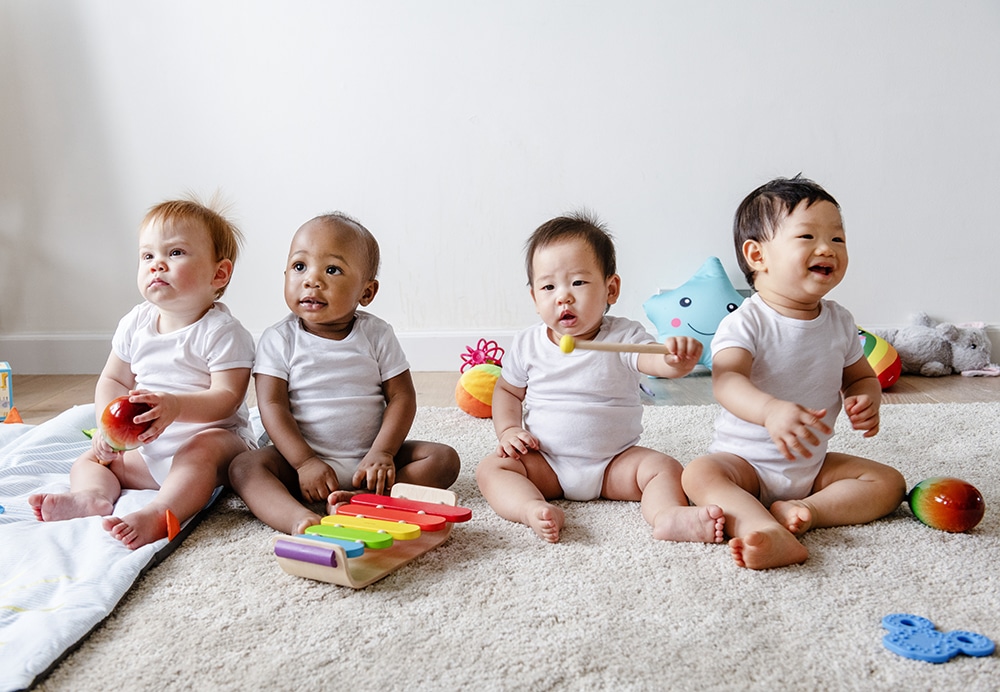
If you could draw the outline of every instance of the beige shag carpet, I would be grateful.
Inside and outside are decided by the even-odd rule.
[[[362,591],[285,575],[269,551],[273,532],[253,518],[239,499],[227,493],[173,555],[140,579],[107,620],[38,686],[45,690],[528,690],[583,689],[646,690],[997,690],[1000,686],[1000,653],[980,659],[963,656],[938,665],[903,658],[883,648],[882,616],[903,612],[930,618],[941,630],[970,630],[1000,640],[1000,404],[885,405],[881,434],[868,441],[843,426],[831,446],[896,465],[911,486],[928,476],[958,476],[976,485],[986,498],[987,514],[980,526],[966,534],[950,534],[921,525],[904,505],[887,518],[865,526],[818,530],[804,537],[812,555],[805,565],[763,572],[736,568],[725,546],[654,543],[635,503],[566,503],[568,525],[559,545],[542,544],[527,528],[498,519],[478,493],[473,476],[475,465],[495,444],[490,421],[474,419],[454,408],[421,408],[411,436],[450,443],[462,454],[463,471],[453,490],[474,513],[471,522],[456,526],[448,542]],[[646,407],[643,444],[664,450],[687,463],[709,443],[715,407]]]

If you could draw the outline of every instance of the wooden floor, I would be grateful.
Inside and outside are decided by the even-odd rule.
[[[97,375],[15,375],[13,379],[14,404],[26,423],[38,424],[75,405],[92,402]],[[884,394],[884,403],[963,403],[1000,401],[1000,378],[970,378],[954,375],[949,377],[932,378],[905,376]],[[695,373],[679,380],[648,379],[644,382],[654,395],[643,399],[650,405],[700,405],[713,403],[710,374]],[[454,392],[459,372],[414,372],[413,376],[419,406],[455,406]],[[252,393],[248,400],[253,404]]]

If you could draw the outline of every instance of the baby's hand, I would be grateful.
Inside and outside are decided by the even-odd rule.
[[[858,396],[846,397],[844,401],[844,408],[854,429],[864,431],[864,437],[872,437],[878,433],[880,424],[880,417],[879,408],[869,396],[863,394]]]
[[[98,429],[93,436],[92,441],[92,448],[99,463],[106,466],[123,457],[123,452],[114,450],[107,442],[103,435]]]
[[[806,458],[812,458],[812,450],[806,445],[817,446],[820,441],[815,432],[826,435],[832,432],[829,426],[823,422],[826,410],[810,410],[792,402],[774,399],[764,407],[764,425],[780,453],[788,460],[795,460],[796,455]]]
[[[180,404],[178,398],[173,394],[161,392],[154,392],[146,390],[134,390],[129,393],[130,401],[134,403],[144,403],[150,406],[150,410],[135,417],[134,422],[139,423],[151,422],[150,427],[137,438],[143,444],[150,443],[160,436],[165,429],[180,416]]]
[[[703,347],[702,343],[698,340],[688,336],[671,336],[664,340],[664,344],[670,353],[664,356],[668,364],[673,366],[690,364],[691,369],[695,366],[702,355]]]
[[[340,488],[339,481],[334,470],[318,457],[314,456],[309,458],[296,469],[301,494],[304,500],[311,502],[325,501],[330,493]]]
[[[499,457],[509,457],[515,459],[520,459],[522,454],[526,454],[530,450],[537,450],[539,446],[537,439],[528,432],[522,428],[516,427],[511,427],[506,430],[500,435],[498,448],[496,452]]]
[[[391,488],[395,481],[395,474],[396,470],[393,456],[385,452],[370,451],[361,462],[351,481],[356,488],[366,487],[370,490],[374,490],[378,494],[383,494]]]

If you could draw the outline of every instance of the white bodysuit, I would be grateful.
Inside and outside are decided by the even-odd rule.
[[[832,301],[822,300],[820,315],[813,320],[801,320],[782,316],[768,305],[755,293],[735,311],[723,319],[712,342],[713,356],[725,348],[742,348],[753,356],[751,380],[758,388],[783,400],[791,401],[811,409],[827,409],[825,423],[832,429],[842,407],[841,390],[844,369],[865,356],[851,312]],[[820,436],[820,444],[811,449],[813,456],[789,461],[780,454],[765,427],[744,421],[723,408],[716,418],[714,439],[709,451],[732,453],[744,459],[756,469],[761,485],[760,501],[767,507],[776,500],[804,498],[810,494],[815,479],[825,459],[830,435]]]
[[[637,368],[637,354],[576,350],[566,355],[548,337],[547,326],[541,323],[518,333],[503,361],[502,376],[512,386],[526,388],[523,419],[525,428],[539,441],[541,453],[556,473],[565,498],[571,500],[591,500],[600,496],[605,470],[616,455],[638,443],[642,430],[642,409],[639,386],[641,375]],[[651,343],[656,341],[640,323],[625,318],[605,316],[596,341],[635,343]]]
[[[254,360],[254,346],[252,336],[229,311],[225,305],[217,302],[200,320],[182,329],[163,334],[157,331],[159,311],[153,304],[145,302],[136,306],[120,321],[112,341],[112,352],[129,365],[136,379],[136,389],[177,393],[207,390],[211,386],[211,373],[240,368],[251,368]],[[172,422],[156,440],[139,448],[154,480],[161,485],[170,469],[174,454],[181,445],[200,431],[212,428],[221,428],[233,431],[253,446],[246,405],[242,404],[235,414],[225,419],[208,423]]]
[[[272,376],[287,381],[291,413],[305,441],[318,456],[334,469],[341,484],[349,484],[360,462],[369,451],[381,427],[386,405],[382,383],[410,369],[409,364],[391,327],[385,320],[358,310],[351,334],[339,341],[316,336],[303,329],[297,316],[291,314],[265,331],[258,345],[254,373]]]

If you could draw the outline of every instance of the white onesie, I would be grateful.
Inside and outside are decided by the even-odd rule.
[[[841,409],[841,389],[844,369],[865,356],[851,312],[831,300],[822,300],[820,315],[813,320],[800,320],[780,315],[755,294],[723,319],[712,342],[712,357],[723,349],[735,347],[748,351],[753,358],[751,381],[760,389],[781,399],[794,402],[811,409],[827,409],[825,423],[832,429]],[[820,444],[812,449],[813,457],[789,461],[779,453],[766,428],[743,420],[722,408],[715,421],[715,437],[708,451],[732,453],[744,459],[756,469],[761,485],[760,499],[766,508],[779,499],[800,499],[809,495],[816,477],[825,459],[830,435],[820,436]]]
[[[358,310],[351,333],[342,340],[325,339],[303,330],[297,316],[291,314],[265,331],[258,345],[254,373],[272,376],[287,381],[291,413],[305,441],[319,457],[334,469],[341,484],[350,483],[358,465],[368,452],[381,427],[386,405],[382,383],[410,369],[409,365],[390,325],[382,319]]]
[[[556,473],[565,498],[571,500],[591,500],[600,496],[605,470],[616,455],[638,443],[642,430],[642,409],[639,386],[641,375],[636,366],[638,354],[575,350],[567,355],[548,338],[546,325],[542,323],[517,333],[503,361],[502,376],[512,386],[526,388],[524,403],[524,427],[539,441],[541,453]],[[640,323],[621,317],[605,316],[596,341],[635,343],[656,342]]]
[[[211,386],[211,373],[240,368],[251,368],[254,360],[254,346],[252,336],[229,311],[225,305],[218,302],[198,321],[182,329],[162,334],[157,329],[159,310],[147,301],[135,307],[121,319],[112,341],[112,352],[129,365],[136,379],[136,389],[179,393],[206,390]],[[220,428],[231,430],[248,442],[248,448],[253,446],[246,406],[242,404],[235,414],[225,419],[208,423],[172,422],[156,440],[139,448],[154,480],[161,485],[169,472],[175,451],[186,441],[202,430]]]

